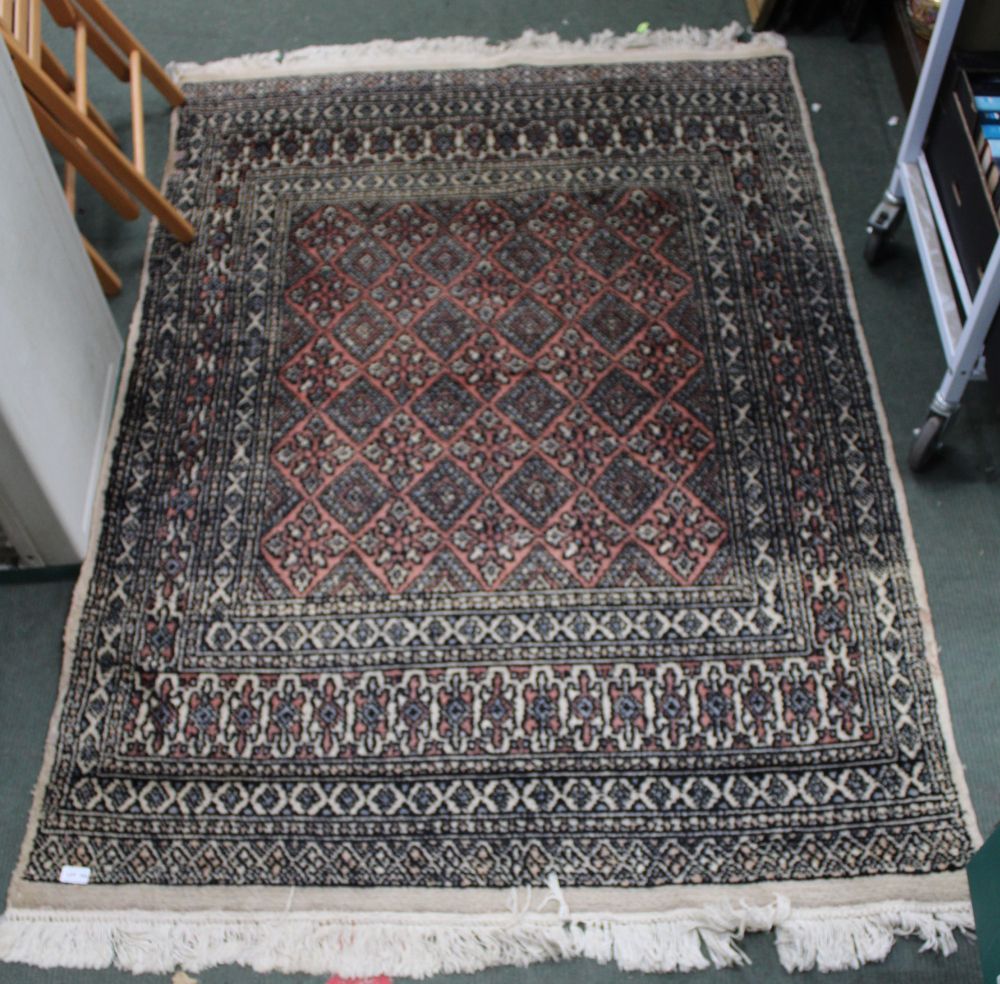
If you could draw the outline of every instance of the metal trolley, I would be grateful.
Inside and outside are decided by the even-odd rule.
[[[871,264],[877,263],[884,245],[901,220],[904,208],[909,215],[947,363],[946,371],[922,424],[916,428],[907,463],[916,472],[927,466],[940,446],[948,423],[958,409],[968,382],[985,378],[984,343],[1000,304],[1000,237],[994,246],[978,289],[971,296],[923,149],[926,134],[964,5],[964,0],[943,0],[888,189],[868,220],[865,259]]]

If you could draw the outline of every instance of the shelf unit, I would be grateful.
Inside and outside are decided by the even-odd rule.
[[[912,103],[922,65],[928,48],[928,41],[917,35],[910,21],[905,0],[889,0],[880,6],[882,28],[889,57],[904,104],[908,108]]]
[[[906,211],[911,222],[946,361],[946,371],[922,424],[916,428],[908,459],[911,469],[918,471],[929,465],[940,446],[948,424],[958,408],[968,382],[985,378],[984,342],[1000,306],[1000,237],[995,244],[978,287],[970,292],[924,151],[925,140],[964,6],[964,0],[944,0],[918,81],[913,103],[888,189],[869,219],[865,256],[870,263],[878,262],[884,245]]]

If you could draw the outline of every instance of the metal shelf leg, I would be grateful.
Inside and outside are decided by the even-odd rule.
[[[981,358],[986,337],[1000,307],[1000,240],[994,247],[981,282],[977,290],[952,358],[932,404],[932,412],[953,413],[958,406],[975,367]]]
[[[941,446],[943,436],[948,424],[959,408],[963,394],[976,366],[982,357],[985,340],[1000,307],[1000,240],[994,247],[982,279],[941,383],[931,403],[927,417],[921,426],[915,430],[908,461],[912,470],[919,471],[927,466]]]

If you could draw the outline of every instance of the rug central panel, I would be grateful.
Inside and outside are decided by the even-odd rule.
[[[687,482],[716,447],[711,427],[684,403],[683,389],[704,365],[703,353],[671,323],[671,313],[693,288],[690,273],[678,267],[670,242],[680,218],[664,198],[647,188],[588,194],[548,193],[480,199],[299,207],[292,219],[279,379],[299,406],[271,446],[270,463],[282,485],[279,512],[265,527],[260,552],[282,588],[293,596],[526,589],[690,585],[707,578],[728,534],[712,488],[695,491]]]

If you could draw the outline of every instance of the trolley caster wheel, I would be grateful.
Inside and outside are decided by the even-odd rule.
[[[915,430],[915,436],[908,455],[908,465],[912,472],[920,472],[928,466],[941,447],[941,439],[947,420],[936,414],[930,414],[919,429]]]
[[[869,217],[866,228],[867,236],[864,251],[864,258],[869,265],[874,266],[882,260],[888,240],[903,218],[903,202],[888,189]]]
[[[888,235],[885,230],[877,228],[870,228],[865,242],[864,253],[864,258],[869,266],[875,266],[882,260],[886,243],[888,239]]]

